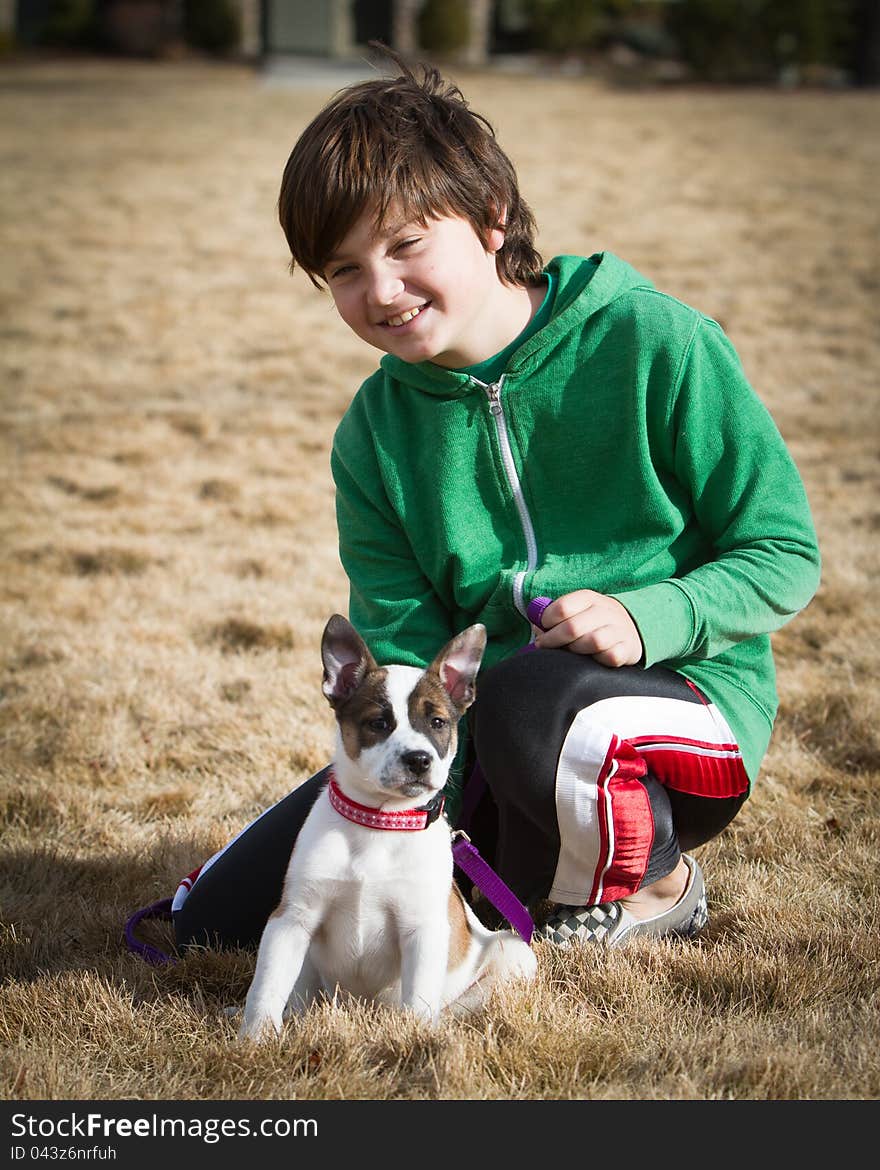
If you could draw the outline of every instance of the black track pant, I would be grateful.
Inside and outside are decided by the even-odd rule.
[[[479,698],[472,711],[474,746],[492,798],[481,802],[474,815],[475,834],[488,846],[496,820],[495,869],[527,904],[543,898],[577,906],[619,899],[673,871],[683,849],[691,849],[717,835],[731,821],[748,794],[748,779],[727,721],[681,676],[664,668],[606,668],[589,657],[562,650],[543,650],[513,656],[479,677]]]

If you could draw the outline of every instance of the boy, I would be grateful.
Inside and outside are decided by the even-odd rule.
[[[534,246],[535,222],[489,124],[432,68],[416,74],[398,61],[400,74],[343,89],[301,134],[284,171],[278,208],[293,260],[319,287],[325,283],[345,324],[385,355],[338,425],[332,456],[342,563],[350,580],[350,618],[379,660],[425,665],[438,645],[472,622],[484,622],[490,637],[470,723],[471,739],[448,791],[447,814],[454,825],[461,811],[461,783],[477,759],[488,789],[468,791],[467,822],[473,839],[503,878],[530,907],[551,903],[539,932],[549,940],[622,943],[634,935],[695,934],[707,921],[704,877],[689,851],[723,831],[745,801],[769,741],[777,704],[769,635],[806,605],[818,585],[819,553],[803,485],[777,429],[745,379],[737,357],[717,324],[658,290],[615,255],[561,256],[544,266]],[[275,904],[293,839],[327,772],[315,776],[252,825],[203,874],[176,913],[178,940],[254,943]]]

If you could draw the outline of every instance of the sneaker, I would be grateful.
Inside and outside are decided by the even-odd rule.
[[[571,906],[557,905],[547,920],[535,930],[535,937],[566,947],[572,943],[603,943],[608,946],[620,946],[635,935],[662,936],[668,934],[692,937],[704,928],[708,921],[707,900],[702,872],[696,860],[687,854],[682,854],[689,871],[687,884],[679,901],[667,911],[648,919],[637,919],[618,902],[614,902],[589,906]]]

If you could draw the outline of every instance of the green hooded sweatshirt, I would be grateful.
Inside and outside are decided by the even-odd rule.
[[[687,677],[722,711],[736,736],[750,780],[754,780],[769,741],[778,701],[769,635],[807,605],[819,583],[819,552],[804,486],[776,426],[747,381],[735,352],[718,324],[666,294],[613,254],[560,256],[548,265],[556,290],[550,321],[515,349],[499,381],[490,386],[430,363],[409,364],[386,354],[378,371],[364,382],[337,428],[332,454],[341,560],[350,581],[350,618],[380,661],[426,665],[449,638],[473,622],[484,622],[489,636],[484,667],[519,650],[531,637],[525,609],[530,599],[587,588],[616,597],[634,618],[644,645],[643,666],[661,664]],[[454,802],[460,777],[452,775],[449,794]]]

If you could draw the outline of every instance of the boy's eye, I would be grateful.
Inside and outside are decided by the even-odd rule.
[[[330,275],[330,280],[335,280],[345,276],[354,271],[354,265],[344,265],[331,270]]]

